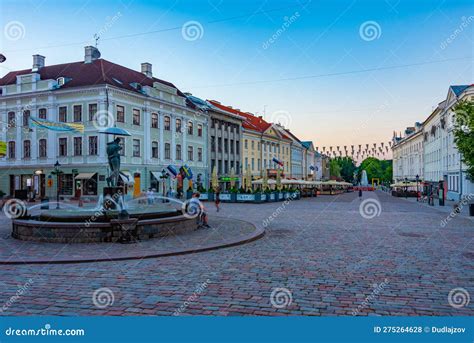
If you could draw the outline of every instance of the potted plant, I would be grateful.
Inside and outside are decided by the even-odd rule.
[[[237,201],[237,197],[238,189],[236,187],[232,187],[229,192],[230,192],[230,196],[231,202],[235,202]]]

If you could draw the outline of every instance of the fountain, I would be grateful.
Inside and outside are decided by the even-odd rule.
[[[120,142],[116,139],[108,144],[107,149],[110,172],[107,178],[107,186],[94,207],[87,208],[69,205],[62,209],[43,210],[38,214],[30,215],[26,211],[19,217],[12,220],[12,237],[22,240],[63,243],[114,242],[132,242],[140,240],[177,234],[195,230],[197,227],[195,218],[198,214],[187,213],[186,202],[162,197],[154,197],[150,204],[147,198],[141,198],[125,201],[123,188],[117,185],[120,175]],[[102,132],[117,135],[131,135],[124,130],[116,128],[110,128]],[[165,198],[168,202],[157,201]]]
[[[361,176],[360,184],[361,186],[366,187],[370,184],[368,182],[367,174],[366,170],[363,170]]]

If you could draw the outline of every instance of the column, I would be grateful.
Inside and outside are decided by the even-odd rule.
[[[187,161],[187,132],[188,118],[186,117],[182,117],[181,119],[183,128],[182,131],[182,147],[183,161]],[[194,122],[193,125],[195,124]],[[184,123],[184,127],[183,125]]]
[[[143,111],[144,120],[143,118],[144,128],[144,142],[143,140],[144,148],[144,153],[143,164],[147,164],[151,163],[151,114],[149,110],[149,104],[147,104],[147,106]]]
[[[176,157],[176,117],[177,116],[173,115],[171,117],[171,160],[174,161],[175,161]],[[182,149],[181,153],[183,153],[183,146]]]

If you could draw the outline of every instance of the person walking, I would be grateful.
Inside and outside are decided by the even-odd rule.
[[[215,201],[216,211],[219,212],[220,208],[220,190],[221,189],[217,188],[215,194]]]

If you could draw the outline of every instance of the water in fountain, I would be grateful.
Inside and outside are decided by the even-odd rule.
[[[98,199],[97,203],[93,210],[98,211],[99,211],[103,210],[103,206],[104,198],[102,194],[101,194]]]
[[[363,170],[362,173],[360,183],[361,186],[368,186],[368,181],[367,174],[366,170]]]

